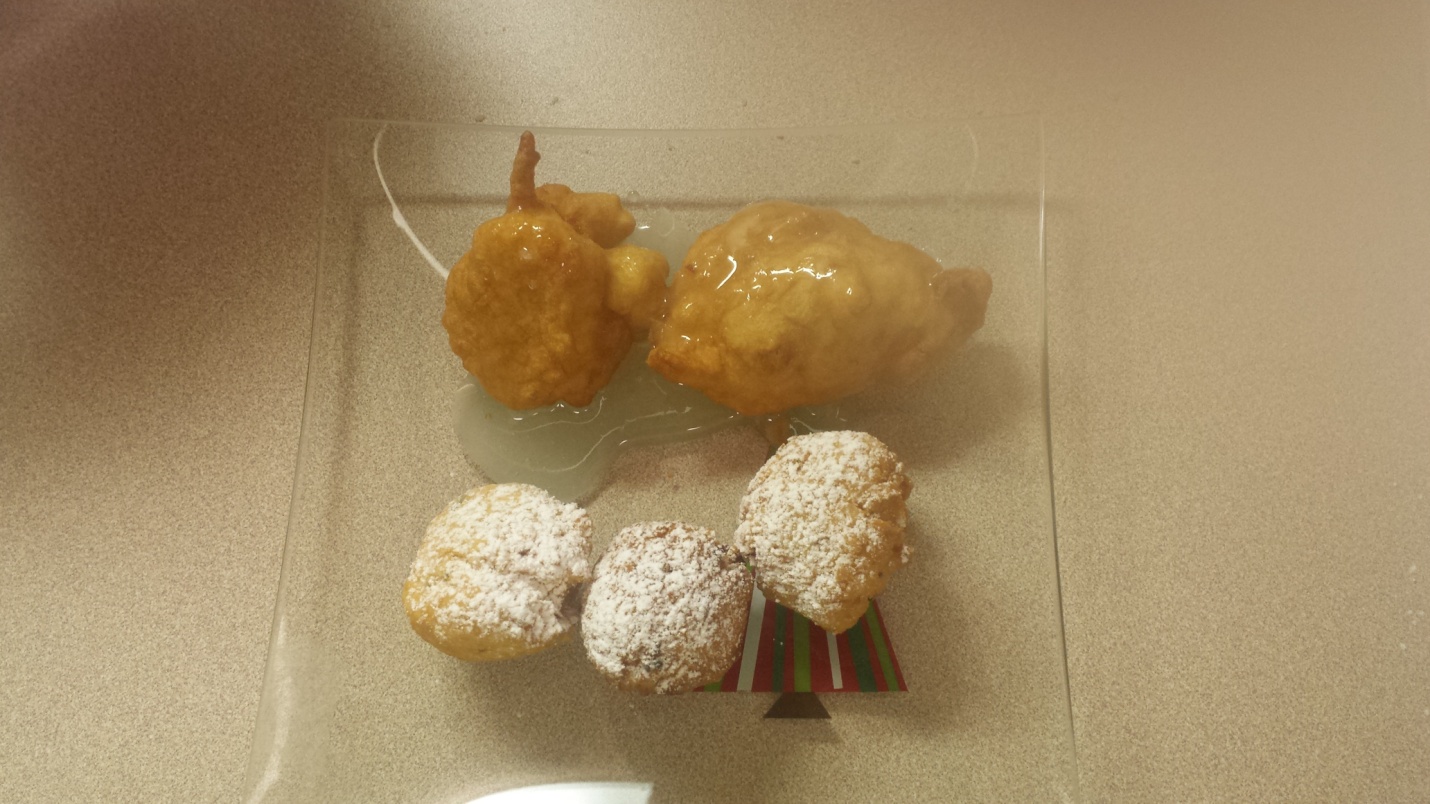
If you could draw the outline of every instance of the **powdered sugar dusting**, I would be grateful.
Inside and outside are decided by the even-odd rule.
[[[624,688],[665,693],[686,691],[719,678],[734,660],[745,625],[753,582],[737,551],[718,542],[709,530],[676,522],[654,522],[628,526],[615,537],[596,567],[582,618],[582,636],[588,655],[597,668]]]
[[[896,455],[883,443],[869,434],[849,431],[832,431],[794,437],[785,443],[753,478],[741,506],[740,522],[735,535],[736,546],[750,555],[757,580],[765,594],[830,630],[843,631],[863,613],[869,599],[882,591],[894,569],[908,560],[903,538],[907,515],[904,502],[913,487]]]
[[[588,579],[592,525],[586,513],[575,504],[563,503],[541,489],[522,484],[480,486],[448,505],[431,523],[411,568],[405,594],[407,607],[416,622],[422,619],[439,641],[476,636],[507,648],[513,655],[542,647],[568,634],[576,615],[565,606],[570,589]]]

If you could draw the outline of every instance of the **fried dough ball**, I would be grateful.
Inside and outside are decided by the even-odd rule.
[[[448,505],[429,525],[404,586],[403,601],[412,628],[427,642],[455,658],[474,662],[512,658],[533,653],[568,640],[577,615],[573,590],[589,578],[592,523],[585,511],[574,504],[563,503],[539,488],[521,484],[479,486]]]
[[[765,596],[797,612],[830,633],[841,633],[854,625],[908,557],[903,535],[908,518],[905,502],[913,487],[896,455],[883,443],[867,433],[837,431],[790,437],[754,476],[741,505],[734,544],[749,556],[757,585]]]
[[[628,526],[616,536],[596,566],[582,617],[582,637],[589,659],[604,676],[623,690],[645,693],[680,693],[720,680],[737,659],[747,622],[753,583],[738,551],[717,541],[708,529],[677,522],[652,522]]]
[[[647,263],[663,257],[628,253],[623,246],[615,261],[582,227],[608,241],[620,231],[629,232],[634,222],[612,195],[572,193],[559,185],[546,185],[546,193],[575,217],[570,222],[535,188],[535,168],[539,158],[532,133],[523,133],[511,175],[507,212],[478,226],[469,250],[453,268],[447,280],[443,320],[451,348],[492,397],[512,409],[527,409],[563,402],[576,406],[586,406],[610,379],[646,323],[632,324],[650,305],[660,306],[665,284],[632,286],[626,276],[632,262]],[[615,283],[622,310],[613,309],[609,295]]]
[[[724,223],[702,233],[690,249],[669,290],[665,318],[652,326],[649,365],[667,378],[698,389],[717,402],[749,416],[776,413],[795,407],[832,401],[884,381],[912,377],[939,356],[963,344],[983,323],[992,280],[982,269],[943,269],[933,258],[910,245],[879,237],[859,222],[834,210],[781,201],[764,201],[746,207]]]
[[[607,251],[611,272],[611,279],[607,293],[607,306],[625,317],[635,332],[644,334],[661,314],[666,301],[666,282],[669,272],[668,262],[662,254],[651,249],[629,245],[619,245]]]

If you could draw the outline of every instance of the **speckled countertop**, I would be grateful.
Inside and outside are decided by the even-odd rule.
[[[302,407],[326,120],[341,116],[605,127],[715,127],[954,119],[1045,112],[1051,388],[1061,578],[1081,795],[1091,801],[1248,800],[1430,800],[1430,415],[1430,7],[1423,3],[1080,3],[834,4],[815,8],[764,3],[174,5],[149,3],[0,6],[0,605],[1,796],[3,800],[238,800],[261,687]]]

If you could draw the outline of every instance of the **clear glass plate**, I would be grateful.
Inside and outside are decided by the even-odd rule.
[[[879,600],[910,691],[825,696],[830,720],[765,720],[773,693],[740,693],[641,698],[616,692],[587,666],[578,641],[521,661],[466,665],[430,649],[407,628],[399,591],[426,523],[451,499],[478,482],[452,431],[454,393],[465,377],[440,325],[442,283],[397,226],[373,166],[373,141],[381,130],[385,179],[412,228],[446,266],[463,254],[477,222],[500,211],[519,128],[346,121],[332,125],[302,438],[265,684],[247,780],[249,800],[463,802],[503,788],[564,781],[653,781],[656,802],[927,799],[1074,800],[1078,798],[1061,624],[1046,431],[1041,126],[1037,117],[1005,117],[952,126],[720,131],[536,130],[542,158],[537,180],[620,193],[639,220],[661,208],[696,230],[720,221],[750,201],[772,196],[837,207],[883,235],[912,242],[950,266],[982,265],[995,281],[986,325],[960,354],[915,387],[874,391],[841,406],[850,426],[874,432],[903,457],[915,482],[910,535],[914,559]],[[732,534],[740,495],[768,449],[755,428],[732,426],[700,440],[632,448],[614,461],[607,485],[587,502],[601,546],[621,526],[648,519],[682,518]]]

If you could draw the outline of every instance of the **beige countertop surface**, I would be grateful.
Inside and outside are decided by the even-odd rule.
[[[937,3],[454,3],[171,4],[0,4],[0,697],[0,798],[9,801],[239,801],[261,691],[299,433],[320,216],[325,122],[338,117],[622,128],[744,127],[953,120],[1032,112],[1045,114],[1050,381],[1060,577],[1080,796],[1089,801],[1430,801],[1430,184],[1430,6],[1423,2]]]

